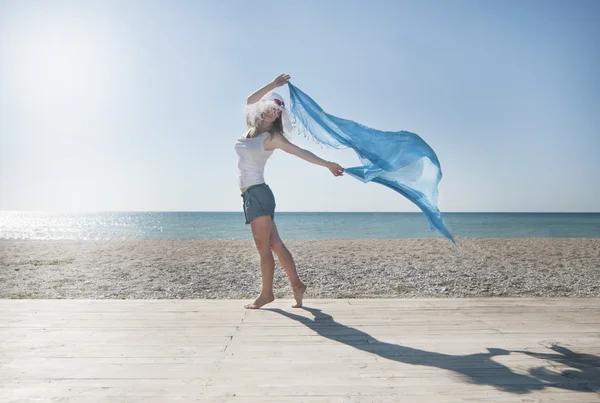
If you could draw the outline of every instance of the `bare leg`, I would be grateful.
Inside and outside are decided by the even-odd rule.
[[[251,221],[250,223],[256,247],[260,256],[260,261],[262,281],[262,288],[260,296],[255,300],[253,304],[249,304],[244,307],[247,309],[258,309],[274,300],[273,286],[274,272],[274,261],[270,245],[270,239],[273,226],[272,220],[270,216],[261,216]]]
[[[298,276],[295,263],[291,254],[279,236],[275,223],[273,223],[271,237],[271,249],[277,254],[278,258],[284,269],[290,281],[294,297],[296,304],[292,307],[297,308],[302,307],[302,299],[307,287],[303,284]]]

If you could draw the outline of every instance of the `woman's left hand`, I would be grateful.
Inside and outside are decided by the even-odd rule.
[[[343,174],[344,168],[342,167],[338,164],[333,162],[329,162],[327,166],[327,168],[331,171],[334,176],[343,176]]]

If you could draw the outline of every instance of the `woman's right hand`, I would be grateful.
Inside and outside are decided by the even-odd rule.
[[[290,80],[291,76],[287,74],[281,74],[281,75],[274,79],[272,83],[275,87],[279,87],[285,85]]]
[[[344,168],[342,167],[338,164],[333,162],[330,162],[327,164],[327,168],[331,171],[334,176],[343,176],[343,174]]]

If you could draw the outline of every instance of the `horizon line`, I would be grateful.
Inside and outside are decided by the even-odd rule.
[[[17,212],[40,213],[106,213],[236,213],[243,214],[243,211],[202,210],[70,210],[9,210],[0,210],[0,212]],[[441,214],[532,214],[600,214],[600,211],[441,211]],[[424,214],[420,211],[319,211],[315,210],[299,211],[295,211],[277,210],[278,213],[359,213],[401,214]]]

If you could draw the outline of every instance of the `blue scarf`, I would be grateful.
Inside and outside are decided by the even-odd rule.
[[[419,207],[428,219],[432,230],[436,230],[455,244],[455,240],[443,223],[440,211],[437,207],[438,187],[442,174],[439,161],[433,149],[422,139],[417,134],[405,131],[385,132],[370,128],[353,121],[339,118],[327,113],[309,96],[288,82],[291,102],[290,112],[293,125],[301,131],[305,130],[319,143],[336,149],[351,148],[357,153],[362,165],[357,167],[345,168],[344,172],[364,182],[374,182],[385,186],[401,194]]]

